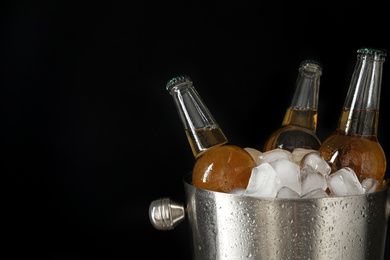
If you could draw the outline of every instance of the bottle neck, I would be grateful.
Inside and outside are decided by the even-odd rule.
[[[339,122],[338,129],[344,134],[357,136],[374,140],[376,139],[378,124],[379,108],[381,85],[384,57],[372,54],[359,54],[358,58],[347,95]]]
[[[320,81],[320,77],[322,73],[321,67],[319,65],[311,63],[305,63],[300,66],[299,73],[296,83],[296,87],[294,95],[292,100],[291,105],[287,110],[283,121],[281,126],[291,125],[303,127],[311,130],[315,132],[317,125],[317,115],[318,101]]]
[[[169,91],[173,98],[180,117],[185,129],[186,134],[194,155],[196,158],[206,150],[214,146],[223,144],[229,142],[207,108],[201,99],[199,95],[193,86],[191,81],[186,81],[186,82],[173,86]]]

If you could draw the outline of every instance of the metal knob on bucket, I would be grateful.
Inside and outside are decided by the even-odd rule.
[[[180,223],[185,219],[185,213],[184,206],[181,204],[173,201],[168,198],[162,198],[152,202],[149,208],[149,217],[152,224],[156,229],[165,231],[166,230],[172,230]]]
[[[387,225],[390,212],[390,188],[378,192],[364,195],[315,199],[285,199],[245,197],[199,189],[191,185],[191,176],[187,174],[184,178],[184,184],[186,196],[186,209],[191,236],[194,259],[325,259],[365,259],[383,259],[385,246]],[[149,210],[151,223],[159,230],[171,230],[184,219],[185,211],[183,205],[173,202],[166,198],[152,202]]]

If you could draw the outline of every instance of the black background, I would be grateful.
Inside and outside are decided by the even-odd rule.
[[[335,130],[356,60],[356,50],[362,45],[390,49],[388,29],[389,15],[385,1],[358,2],[354,1],[279,1],[251,4],[240,1],[207,2],[191,1],[25,1],[7,1],[0,5],[0,72],[1,102],[3,118],[1,144],[3,152],[5,203],[8,207],[3,212],[7,219],[4,225],[12,231],[6,237],[8,249],[12,250],[15,259],[21,256],[33,256],[42,259],[127,259],[132,258],[189,259],[191,254],[187,222],[179,225],[176,230],[168,232],[157,231],[149,224],[148,209],[151,200],[170,195],[175,200],[184,202],[182,175],[192,170],[193,158],[172,100],[165,88],[165,83],[176,74],[189,74],[204,101],[231,142],[243,147],[262,148],[265,140],[280,124],[293,93],[299,63],[306,58],[318,59],[324,64],[319,103],[318,137],[323,140]],[[390,87],[389,66],[385,61],[384,68],[379,129],[379,139],[386,153],[390,154],[390,143],[385,124],[390,112],[390,105],[386,102]]]

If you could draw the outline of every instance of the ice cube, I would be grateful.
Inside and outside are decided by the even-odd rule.
[[[276,160],[269,163],[274,169],[276,171],[277,175],[281,181],[282,186],[285,186],[293,190],[299,194],[301,194],[300,172],[300,166],[286,159],[281,158]]]
[[[305,194],[309,192],[318,188],[320,188],[324,190],[326,190],[327,186],[327,184],[325,176],[311,167],[312,166],[306,165],[308,166],[303,167],[300,173],[301,183],[301,194]]]
[[[298,198],[300,197],[298,193],[295,191],[287,187],[282,187],[278,192],[276,197],[279,198]]]
[[[321,188],[316,188],[318,189],[315,189],[307,193],[300,197],[303,198],[326,198],[330,196],[326,193],[326,191]]]
[[[324,175],[325,176],[329,175],[331,168],[328,164],[323,158],[320,153],[316,151],[316,152],[307,153],[302,159],[301,162],[301,167],[303,167],[307,165],[311,166],[313,168]]]
[[[244,195],[248,196],[257,197],[276,197],[277,192],[281,187],[281,181],[273,168],[269,163],[264,163],[254,168],[253,167],[251,176],[247,187]]]
[[[268,163],[276,160],[281,158],[286,159],[290,161],[292,161],[292,156],[291,152],[286,150],[280,149],[276,149],[272,150],[262,153],[259,158],[259,164],[264,163]]]
[[[369,193],[375,192],[377,189],[379,185],[379,181],[375,179],[371,178],[367,178],[363,180],[361,184],[364,189],[366,194]]]
[[[258,165],[260,164],[260,157],[262,154],[263,153],[253,148],[247,147],[243,149],[248,152],[254,160],[257,166]]]
[[[364,194],[365,192],[357,177],[355,173],[350,167],[345,167],[328,176],[327,181],[330,190],[333,196],[346,196],[353,195]]]
[[[241,196],[239,195],[244,195],[245,190],[246,189],[242,188],[239,187],[234,189],[229,193],[233,195],[237,195]]]
[[[307,153],[316,152],[316,150],[300,148],[295,148],[292,153],[292,161],[297,164],[301,164],[300,163],[302,159]]]

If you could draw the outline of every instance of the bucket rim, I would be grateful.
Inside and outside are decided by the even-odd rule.
[[[184,185],[190,189],[194,189],[196,191],[212,194],[219,196],[225,196],[233,198],[248,198],[256,200],[262,200],[279,201],[281,202],[286,201],[293,202],[312,201],[319,202],[324,201],[344,199],[358,197],[367,197],[376,196],[383,193],[390,193],[390,189],[389,185],[381,190],[376,192],[364,194],[345,196],[336,197],[316,198],[281,198],[263,197],[259,197],[243,196],[226,193],[213,191],[208,190],[196,187],[192,185],[192,172],[188,172],[183,177],[183,181]]]

